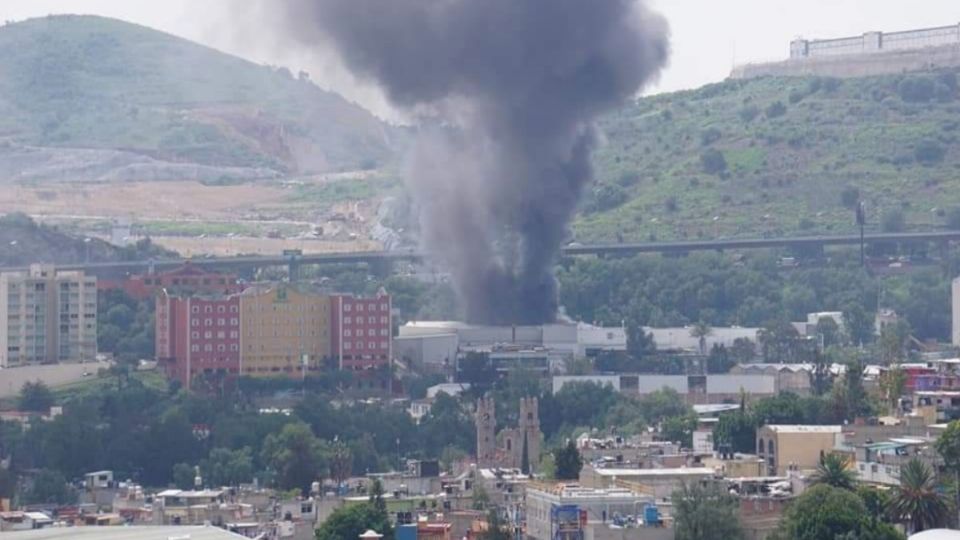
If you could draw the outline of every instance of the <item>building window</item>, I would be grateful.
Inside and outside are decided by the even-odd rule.
[[[212,313],[213,311],[213,310],[212,306],[208,306],[210,305],[206,306],[205,307],[205,313]]]
[[[238,326],[239,324],[239,319],[237,318],[232,318],[231,321],[231,325],[234,326]]]
[[[217,348],[218,352],[225,352],[226,350],[226,346],[222,344],[219,344]]]
[[[364,337],[364,330],[362,329],[358,329],[356,334],[358,338],[359,337]]]
[[[350,329],[345,329],[343,335],[346,337],[352,337],[352,333]]]
[[[232,306],[231,307],[231,313],[238,313],[239,311],[239,310],[238,306],[234,305]]]
[[[199,352],[200,348],[199,345],[195,344],[191,346],[191,351],[194,352]]]
[[[376,324],[376,318],[372,316],[370,317],[368,317],[368,324],[372,324],[370,325]]]
[[[350,312],[352,308],[351,304],[346,303],[348,304],[344,304],[343,309],[344,311],[349,312]]]
[[[192,306],[192,307],[191,311],[194,313],[199,313],[200,309],[199,310],[199,306]]]
[[[218,321],[218,325],[221,326],[225,326],[226,324],[226,319],[222,318],[219,318]]]
[[[352,318],[348,316],[344,318],[344,324],[352,324]]]
[[[384,328],[380,330],[380,335],[383,337],[385,337],[389,335],[389,333],[387,329]]]
[[[225,339],[226,337],[226,332],[222,331],[218,331],[217,334],[217,338],[220,339]]]
[[[204,338],[206,339],[210,339],[214,336],[213,335],[212,331],[205,331],[204,334]]]
[[[218,312],[221,313],[225,313],[226,311],[226,307],[221,305],[221,306],[218,307]]]
[[[199,339],[200,334],[198,334],[200,333],[195,331],[191,333],[191,338],[194,339]]]
[[[200,323],[199,319],[192,319],[191,322],[191,326],[197,327],[201,324]]]
[[[388,311],[389,309],[389,304],[387,303],[382,303],[381,306],[381,311]]]
[[[381,349],[388,349],[389,347],[389,342],[385,341],[382,341],[380,345],[381,347]]]
[[[213,319],[207,318],[204,322],[205,326],[212,326],[213,324]]]
[[[385,316],[382,316],[380,320],[381,324],[388,324],[389,322],[389,318]]]
[[[231,331],[230,334],[231,339],[237,339],[239,336],[239,332],[234,330],[235,331]]]
[[[344,349],[346,350],[350,350],[352,347],[352,343],[350,342],[345,342],[344,345]]]
[[[357,306],[357,311],[364,311],[364,304],[360,303],[358,303]]]

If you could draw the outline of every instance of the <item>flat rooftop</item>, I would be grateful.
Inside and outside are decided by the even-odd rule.
[[[79,539],[102,540],[230,540],[241,539],[245,537],[215,527],[195,526],[91,526],[89,527],[51,527],[37,530],[3,533],[4,540],[66,540]]]
[[[825,426],[823,425],[768,425],[763,427],[768,428],[776,433],[841,433],[842,427],[838,425]]]
[[[595,473],[601,476],[620,477],[658,477],[681,476],[698,476],[711,475],[715,474],[715,469],[707,467],[696,467],[694,468],[687,467],[683,468],[655,468],[648,469],[626,468],[604,468],[594,469]]]

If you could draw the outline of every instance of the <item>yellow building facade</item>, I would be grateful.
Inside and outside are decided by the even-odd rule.
[[[330,297],[305,293],[289,285],[277,284],[266,287],[253,287],[243,292],[240,299],[241,323],[240,370],[241,376],[266,377],[288,376],[301,377],[321,372],[331,356]]]

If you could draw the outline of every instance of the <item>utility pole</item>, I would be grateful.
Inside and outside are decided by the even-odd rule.
[[[860,258],[861,266],[865,268],[865,225],[866,221],[865,204],[863,201],[859,201],[857,206],[856,213],[856,220],[860,233]]]

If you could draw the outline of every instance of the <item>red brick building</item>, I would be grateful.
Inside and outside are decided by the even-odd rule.
[[[165,289],[172,293],[186,296],[199,293],[227,295],[240,292],[243,288],[235,274],[223,274],[204,270],[188,262],[185,265],[173,270],[154,274],[138,275],[131,276],[123,281],[100,280],[97,287],[102,290],[111,289],[122,289],[132,298],[140,300],[147,299],[155,295],[158,291]]]
[[[165,290],[161,290],[156,299],[156,356],[169,377],[179,381],[185,388],[189,388],[197,376],[201,375],[216,380],[232,379],[238,376],[240,367],[240,299],[238,295],[222,296],[176,296]]]
[[[360,298],[349,295],[335,295],[331,297],[331,348],[334,356],[338,361],[341,370],[359,371],[368,370],[389,366],[392,355],[392,328],[391,317],[392,305],[391,298],[382,288],[374,298]]]

